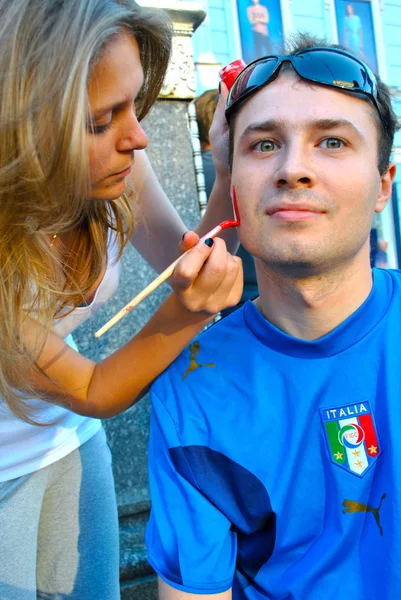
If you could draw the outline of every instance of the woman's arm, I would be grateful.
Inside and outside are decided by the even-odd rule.
[[[47,401],[60,404],[79,414],[100,418],[112,417],[126,409],[138,399],[152,382],[179,354],[194,336],[198,334],[216,312],[225,304],[233,305],[239,301],[242,287],[242,274],[240,260],[228,254],[223,240],[216,240],[211,249],[201,241],[182,259],[173,276],[173,286],[179,296],[171,294],[137,335],[121,348],[99,363],[95,363],[76,352],[54,333],[50,333],[38,362],[39,370],[31,369],[29,375],[34,388],[44,394]],[[40,325],[30,321],[25,334],[26,346],[33,348],[35,339],[40,335]]]
[[[179,250],[178,245],[186,229],[175,208],[170,202],[162,189],[145,151],[137,151],[135,155],[135,162],[130,177],[134,189],[133,200],[134,210],[138,217],[138,222],[131,242],[137,250],[143,257],[157,272],[161,272],[179,256]]]
[[[131,241],[135,247],[145,259],[159,273],[175,260],[179,255],[178,245],[186,228],[173,206],[162,189],[144,151],[138,151],[135,155],[135,162],[131,175],[131,179],[135,192],[133,199],[140,220]],[[207,211],[195,230],[199,236],[204,235],[222,221],[233,218],[233,213],[230,192],[230,175],[228,167],[228,128],[224,114],[225,99],[227,94],[227,89],[224,85],[210,132],[210,137],[216,169],[216,180],[208,204]],[[236,230],[226,230],[219,235],[226,241],[228,252],[235,253],[238,245]]]

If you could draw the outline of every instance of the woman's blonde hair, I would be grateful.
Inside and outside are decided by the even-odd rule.
[[[119,248],[119,257],[133,230],[134,221],[129,201],[125,196],[111,202],[90,200],[90,178],[87,151],[87,82],[92,70],[108,43],[122,31],[130,31],[138,43],[144,75],[144,83],[137,101],[137,117],[143,118],[158,96],[168,64],[172,38],[171,23],[163,11],[141,8],[132,0],[0,0],[0,344],[0,397],[17,416],[29,422],[34,422],[26,397],[35,395],[26,377],[27,369],[34,365],[46,338],[38,340],[33,351],[26,348],[23,332],[27,318],[33,317],[43,325],[43,331],[48,332],[55,318],[79,305],[102,273],[110,229],[115,230]],[[50,236],[72,230],[75,234],[73,244],[62,261],[49,242]]]

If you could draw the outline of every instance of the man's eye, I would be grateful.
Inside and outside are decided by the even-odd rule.
[[[328,138],[324,140],[319,144],[328,149],[338,149],[343,147],[345,143],[341,140],[337,138]]]
[[[269,153],[275,150],[276,148],[276,143],[270,140],[263,140],[259,142],[258,142],[254,145],[254,149],[259,151],[263,153]]]

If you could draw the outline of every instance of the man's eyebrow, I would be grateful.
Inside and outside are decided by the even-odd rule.
[[[323,119],[316,119],[306,122],[309,129],[317,129],[323,131],[328,131],[341,128],[345,128],[351,130],[357,137],[363,141],[365,141],[365,137],[361,131],[350,121],[346,119],[332,119],[327,118]],[[258,122],[253,122],[245,128],[240,137],[240,142],[249,135],[256,133],[270,132],[271,133],[285,129],[287,125],[282,119],[269,119]]]
[[[273,132],[284,128],[285,126],[284,121],[277,119],[269,119],[258,122],[254,122],[247,126],[241,134],[239,142],[240,141],[249,135],[254,133],[263,132]]]
[[[315,128],[324,131],[342,128],[345,128],[350,130],[362,140],[364,141],[365,139],[364,133],[350,121],[346,119],[319,119],[311,121],[310,125]]]

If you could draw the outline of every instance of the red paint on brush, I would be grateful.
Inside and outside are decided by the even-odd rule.
[[[232,220],[227,220],[222,222],[221,222],[218,227],[221,229],[219,230],[223,230],[227,228],[234,227],[238,227],[240,222]]]

